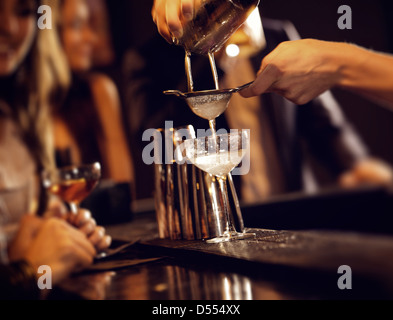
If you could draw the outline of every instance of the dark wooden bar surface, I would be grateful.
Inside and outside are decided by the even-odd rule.
[[[202,241],[174,241],[157,239],[157,229],[154,212],[137,215],[130,223],[109,226],[107,230],[115,239],[114,246],[130,242],[135,243],[117,255],[98,262],[93,268],[66,281],[53,291],[49,298],[56,299],[156,300],[226,300],[357,299],[393,299],[393,236],[386,234],[371,234],[347,231],[303,231],[299,230],[285,231],[254,229],[257,234],[256,240],[238,241],[220,244],[208,244]],[[337,283],[339,278],[338,269],[342,265],[351,266],[353,286],[352,290],[339,290]]]

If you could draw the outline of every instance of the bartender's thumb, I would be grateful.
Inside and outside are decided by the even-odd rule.
[[[253,84],[246,88],[238,92],[243,98],[248,98],[260,95],[264,93],[270,92],[271,87],[275,83],[277,79],[274,77],[274,73],[270,72],[270,71],[269,64],[263,71],[259,72],[259,73]]]

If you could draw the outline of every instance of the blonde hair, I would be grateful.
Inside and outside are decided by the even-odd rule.
[[[38,98],[40,102],[42,119],[37,119],[39,125],[41,121],[47,124],[46,129],[51,131],[42,134],[46,137],[45,142],[50,153],[49,161],[45,161],[45,166],[54,166],[53,156],[54,154],[53,144],[53,134],[51,126],[52,111],[54,108],[54,104],[59,102],[58,100],[63,98],[70,85],[71,77],[66,57],[61,45],[57,25],[60,21],[59,6],[59,0],[43,0],[42,4],[49,5],[52,9],[52,17],[55,28],[50,30],[47,29],[38,31],[37,41],[38,59],[37,63],[41,66],[38,72],[38,78],[41,83],[38,89]],[[42,126],[38,126],[38,131],[45,130]]]
[[[54,102],[58,102],[62,97],[68,88],[70,83],[70,74],[59,38],[57,28],[51,29],[38,30],[36,40],[32,47],[28,56],[24,62],[17,78],[17,87],[19,84],[22,88],[21,94],[22,98],[17,97],[18,103],[12,108],[16,119],[20,127],[25,142],[37,165],[38,173],[47,168],[51,168],[55,165],[54,156],[54,148],[52,124],[52,113]],[[41,0],[40,3],[50,6],[52,10],[52,18],[54,23],[59,20],[58,0]],[[46,198],[42,189],[42,198],[40,202],[40,211],[45,210],[46,204]]]

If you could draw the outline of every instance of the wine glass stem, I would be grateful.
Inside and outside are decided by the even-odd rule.
[[[230,188],[231,193],[234,201],[236,213],[239,224],[239,232],[243,233],[245,229],[241,210],[239,201],[234,183],[233,178],[231,174],[230,173],[227,177],[227,178]]]
[[[236,232],[236,231],[233,225],[231,217],[229,213],[229,203],[228,198],[227,181],[227,177],[218,177],[218,179],[220,186],[221,193],[222,195],[223,205],[226,221],[226,229],[225,233],[231,233]]]
[[[215,57],[213,52],[209,52],[208,56],[211,67],[213,78],[215,85],[216,90],[219,90],[219,82],[217,69],[215,61]]]
[[[77,214],[78,214],[79,209],[77,204],[73,202],[69,203],[69,204],[71,211],[71,213],[76,215]]]

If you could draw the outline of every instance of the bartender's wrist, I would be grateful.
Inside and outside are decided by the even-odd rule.
[[[338,76],[336,86],[343,88],[351,89],[356,89],[362,81],[361,76],[363,75],[364,65],[368,58],[368,52],[362,48],[352,44],[344,43],[340,43],[337,48],[337,50],[334,55],[334,60],[337,67]]]

